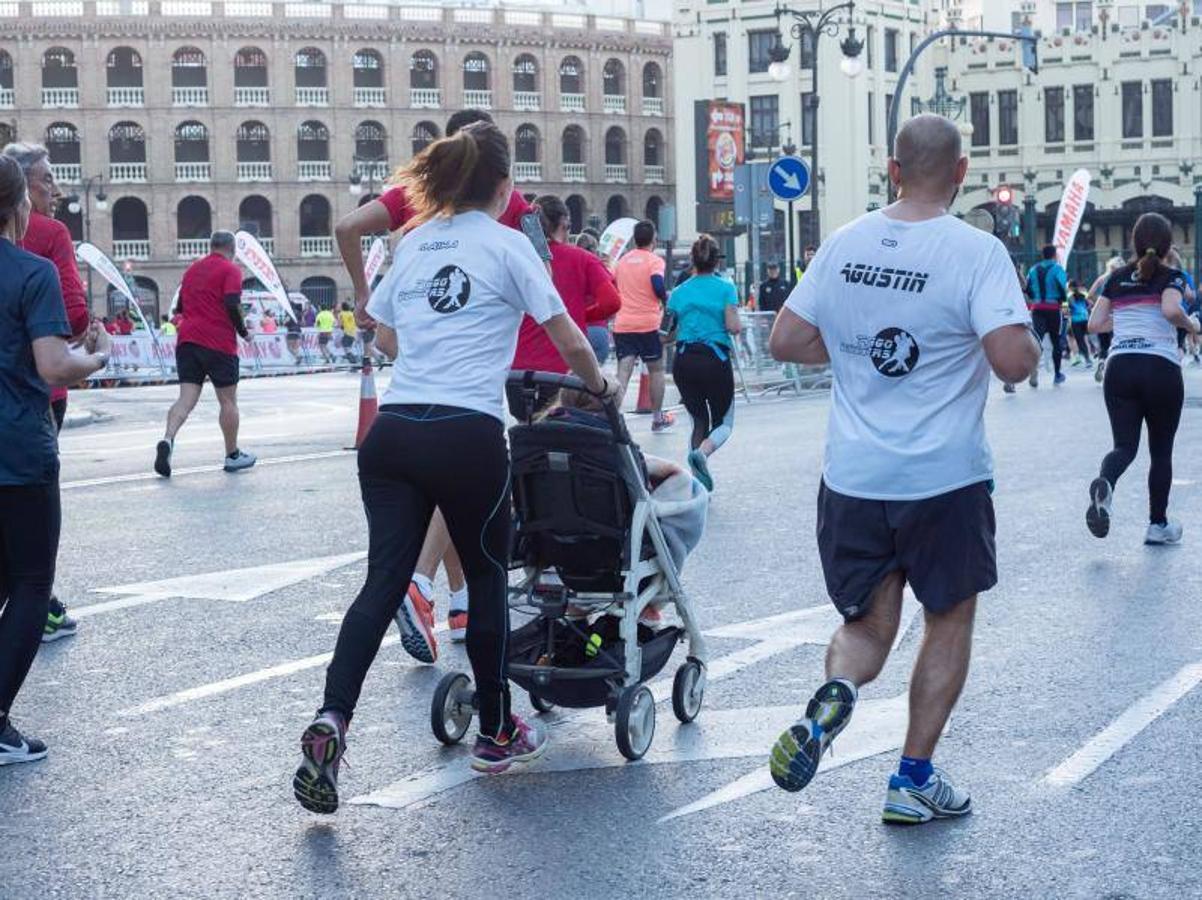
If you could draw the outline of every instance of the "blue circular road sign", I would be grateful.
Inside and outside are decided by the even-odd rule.
[[[768,181],[770,190],[779,199],[788,202],[796,201],[805,195],[810,184],[810,170],[807,163],[802,159],[794,156],[784,156],[774,162],[769,171]]]

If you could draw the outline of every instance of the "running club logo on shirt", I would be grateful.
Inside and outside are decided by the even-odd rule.
[[[466,306],[470,296],[471,286],[470,280],[465,272],[456,265],[447,265],[440,269],[430,282],[427,291],[427,299],[432,309],[438,313],[445,314],[456,312]]]
[[[921,294],[929,278],[929,273],[905,270],[860,263],[845,263],[840,272],[847,284],[861,284],[867,287],[874,287],[884,289],[892,288],[898,290]]]
[[[901,328],[891,327],[882,330],[874,337],[858,335],[855,343],[841,343],[840,350],[847,354],[868,357],[878,372],[886,377],[899,378],[909,374],[914,368],[918,360],[920,353],[916,338]]]

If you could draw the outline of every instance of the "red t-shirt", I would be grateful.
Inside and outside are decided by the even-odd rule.
[[[409,202],[403,187],[396,186],[383,193],[378,199],[388,210],[390,217],[389,231],[399,230],[416,214]],[[499,219],[502,224],[515,229],[519,229],[521,216],[530,211],[530,205],[516,189],[511,195],[508,206]]]
[[[90,319],[86,293],[80,278],[74,247],[68,228],[62,222],[33,211],[30,216],[27,230],[24,237],[19,243],[22,248],[53,263],[57,270],[67,318],[73,334],[79,334],[87,329]]]
[[[612,285],[612,276],[595,255],[573,245],[550,242],[552,280],[563,301],[568,314],[583,331],[587,326],[587,311],[605,285]],[[543,328],[527,314],[522,322],[512,368],[523,370],[528,369],[566,374],[569,369]]]
[[[131,319],[119,317],[115,320],[114,324],[117,334],[125,336],[131,334],[133,330],[133,323]]]
[[[237,355],[236,331],[225,306],[224,299],[229,294],[241,295],[242,275],[238,266],[218,253],[212,253],[192,263],[183,276],[180,292],[180,303],[183,316],[177,339],[177,344],[192,343],[229,355]]]

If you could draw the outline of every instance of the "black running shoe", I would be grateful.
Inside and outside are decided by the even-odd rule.
[[[303,762],[294,775],[293,786],[295,797],[304,808],[315,813],[330,814],[336,811],[338,804],[337,781],[341,762],[345,749],[346,720],[339,714],[334,712],[326,712],[318,715],[302,736],[301,745]]]
[[[171,478],[171,458],[173,447],[172,442],[165,439],[158,442],[156,449],[156,457],[154,465],[154,471],[159,475],[165,478]]]
[[[1089,490],[1091,502],[1086,514],[1086,523],[1089,530],[1095,537],[1103,538],[1108,535],[1110,524],[1110,518],[1113,490],[1109,482],[1101,476],[1092,481]]]
[[[46,623],[41,640],[42,643],[49,643],[66,637],[75,636],[77,629],[77,622],[67,614],[67,607],[56,597],[52,595]]]
[[[9,720],[5,718],[3,728],[0,728],[0,766],[37,761],[46,757],[48,752],[45,744],[36,739],[23,736]]]
[[[780,735],[772,749],[770,757],[770,772],[775,783],[784,790],[794,792],[802,790],[816,774],[821,758],[834,739],[849,723],[856,699],[855,691],[844,681],[832,680],[820,687],[807,706],[805,717]]]

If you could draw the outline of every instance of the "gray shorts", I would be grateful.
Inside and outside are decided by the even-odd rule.
[[[901,571],[923,607],[934,613],[945,612],[964,600],[993,587],[997,583],[994,511],[988,483],[982,482],[930,498],[913,501],[868,500],[839,494],[822,484],[818,496],[817,539],[827,590],[836,607],[848,622],[862,617],[868,613],[872,593],[887,574]]]

